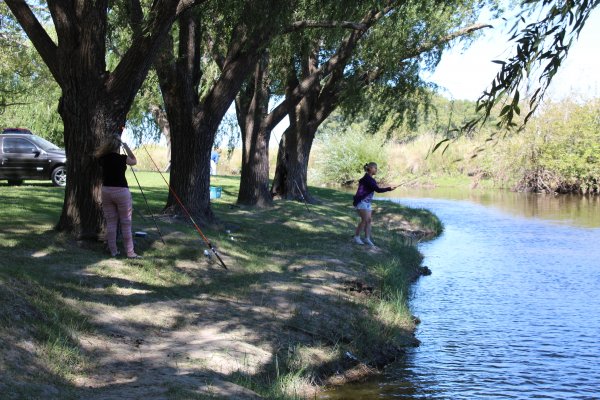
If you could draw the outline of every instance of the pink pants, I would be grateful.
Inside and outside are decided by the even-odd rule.
[[[106,237],[109,249],[113,256],[117,254],[117,248],[116,241],[118,220],[120,220],[122,234],[126,252],[129,257],[135,256],[134,248],[131,229],[132,223],[132,201],[131,194],[128,188],[120,187],[108,187],[102,187],[102,206],[107,225]]]

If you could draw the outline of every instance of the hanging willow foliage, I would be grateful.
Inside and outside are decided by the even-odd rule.
[[[469,132],[483,125],[491,115],[499,110],[497,126],[504,129],[503,131],[515,130],[520,131],[527,123],[541,102],[547,89],[567,56],[573,42],[579,35],[593,9],[600,4],[600,0],[521,0],[522,9],[516,22],[511,30],[512,35],[510,39],[515,45],[514,55],[507,60],[492,60],[501,66],[489,89],[484,92],[477,102],[477,117],[467,122],[461,129],[447,132],[447,138],[437,143],[433,150],[446,148],[452,140],[462,133]],[[521,97],[520,88],[534,76],[538,77],[538,82],[528,100],[528,111],[521,120]],[[543,13],[543,18],[527,24],[526,18],[537,12]]]

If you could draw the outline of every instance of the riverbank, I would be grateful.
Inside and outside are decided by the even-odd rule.
[[[373,234],[378,250],[352,244],[351,238],[355,219],[348,194],[329,189],[314,188],[314,194],[324,202],[306,207],[303,203],[279,202],[270,210],[256,210],[234,207],[238,178],[218,176],[213,184],[223,187],[223,197],[212,204],[222,224],[205,230],[205,234],[216,244],[229,268],[228,272],[203,255],[204,246],[188,223],[161,217],[159,223],[167,245],[161,244],[151,220],[135,212],[133,229],[147,231],[149,236],[136,242],[136,249],[145,257],[141,260],[109,259],[100,244],[80,243],[50,230],[62,207],[62,190],[44,185],[16,187],[0,186],[4,206],[0,239],[0,390],[14,398],[78,398],[95,399],[140,398],[152,399],[227,398],[254,398],[288,399],[314,394],[322,385],[343,383],[373,373],[399,355],[406,346],[416,345],[414,320],[407,306],[407,285],[418,276],[421,254],[406,242],[436,235],[442,230],[439,220],[428,211],[410,209],[391,203],[377,204]],[[168,195],[157,173],[138,173],[152,209],[159,210]],[[134,186],[134,205],[145,215],[143,200]]]

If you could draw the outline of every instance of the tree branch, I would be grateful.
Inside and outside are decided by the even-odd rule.
[[[225,60],[225,59],[222,54],[219,53],[216,49],[216,44],[214,40],[210,34],[206,32],[206,40],[209,52],[210,53],[213,60],[217,65],[221,71],[223,71]]]
[[[356,30],[364,30],[369,29],[367,25],[363,23],[359,23],[348,21],[323,21],[306,20],[302,21],[298,21],[294,22],[284,29],[284,33],[289,33],[298,31],[303,29],[310,28],[342,28]]]
[[[405,60],[416,57],[421,54],[431,50],[437,46],[442,44],[447,43],[459,37],[471,34],[479,30],[486,28],[493,28],[493,26],[489,24],[476,24],[460,29],[445,36],[435,41],[427,42],[423,43],[413,50],[406,54],[402,56],[400,61]]]
[[[320,82],[320,79],[335,70],[341,75],[345,64],[359,40],[364,36],[368,29],[395,7],[396,1],[388,0],[386,5],[383,10],[372,9],[368,11],[359,24],[363,25],[367,28],[363,30],[354,30],[342,41],[335,54],[315,71],[299,83],[285,100],[274,109],[269,114],[265,120],[265,125],[269,127],[273,127],[284,118],[291,103],[297,103],[312,87]],[[331,79],[327,84],[331,84]]]
[[[133,32],[134,36],[138,37],[142,35],[143,13],[141,4],[139,0],[130,0],[130,22]]]
[[[131,46],[126,52],[108,79],[106,84],[108,92],[112,94],[114,98],[122,97],[124,93],[129,93],[132,91],[126,89],[132,85],[139,86],[146,74],[153,60],[148,55],[159,51],[159,47],[164,37],[168,35],[168,31],[179,14],[187,10],[191,7],[202,3],[207,0],[166,0],[153,2],[152,8],[148,14],[152,17],[142,28],[143,35],[134,36]]]
[[[58,47],[52,40],[48,34],[39,22],[25,1],[21,0],[6,0],[6,3],[16,18],[19,23],[23,28],[46,64],[56,81],[60,83],[61,79],[58,66],[58,59],[57,55]]]

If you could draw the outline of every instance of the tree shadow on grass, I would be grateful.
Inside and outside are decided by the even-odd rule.
[[[6,360],[8,379],[28,386],[27,372],[19,365],[31,365],[51,387],[39,389],[61,398],[72,395],[81,398],[115,398],[125,393],[142,394],[148,378],[153,378],[153,390],[160,392],[194,389],[199,383],[192,378],[194,374],[214,376],[214,371],[222,371],[224,379],[262,387],[278,379],[277,359],[281,370],[294,375],[304,363],[310,367],[305,375],[315,382],[336,371],[361,361],[379,364],[382,350],[393,358],[400,347],[393,344],[396,336],[411,335],[394,325],[374,318],[367,301],[359,301],[340,291],[337,282],[357,267],[331,260],[346,259],[359,266],[374,262],[378,256],[349,244],[350,225],[345,207],[311,206],[310,213],[298,202],[279,203],[271,210],[229,210],[223,202],[215,205],[224,223],[239,226],[229,234],[221,227],[210,227],[205,231],[219,248],[230,267],[227,272],[203,258],[204,247],[190,227],[182,224],[161,224],[168,246],[158,245],[155,238],[139,240],[138,246],[145,249],[146,258],[140,261],[108,260],[100,244],[80,244],[65,236],[39,228],[25,219],[23,213],[32,217],[55,213],[56,200],[39,198],[39,204],[28,204],[0,236],[11,241],[0,250],[0,282],[3,287],[31,288],[10,292],[6,304],[27,304],[28,315],[15,322],[16,312],[9,310],[1,317],[8,321],[2,330],[21,360],[33,360],[24,364]],[[295,350],[303,347],[324,350],[329,356],[297,360]],[[92,385],[86,389],[69,378],[73,373]],[[170,385],[181,376],[191,376],[192,382]],[[150,190],[147,194],[154,200],[165,192]],[[152,229],[149,221],[138,222],[143,229]],[[355,355],[357,359],[344,358],[345,350]],[[18,347],[23,340],[31,342],[32,346]]]
[[[69,382],[62,373],[43,373],[44,379],[51,386],[25,389],[31,393],[45,389],[51,396],[55,392],[92,398],[113,393],[138,393],[146,376],[153,375],[157,382],[152,389],[164,394],[165,385],[181,373],[209,373],[203,368],[185,367],[183,372],[168,355],[173,354],[191,354],[193,359],[204,359],[218,353],[225,363],[237,363],[239,367],[226,373],[226,379],[259,382],[274,378],[270,351],[297,346],[344,346],[356,354],[368,354],[355,349],[354,341],[378,331],[387,332],[389,327],[373,322],[366,311],[356,312],[354,303],[342,300],[344,296],[335,291],[314,291],[315,287],[322,283],[275,271],[253,272],[225,272],[200,268],[200,276],[210,272],[219,276],[207,281],[168,285],[144,283],[122,277],[89,273],[88,266],[103,262],[104,256],[90,249],[81,249],[73,244],[63,244],[61,248],[46,233],[29,235],[24,245],[46,246],[49,250],[36,258],[31,256],[31,249],[21,248],[12,265],[2,269],[0,277],[19,281],[19,286],[35,288],[35,293],[47,293],[45,310],[38,301],[31,302],[36,314],[52,315],[52,310],[61,310],[61,314],[43,323],[51,325],[51,331],[35,328],[31,339],[44,348],[58,338],[62,338],[63,353],[75,352],[85,359],[95,360],[84,374],[95,375],[107,374],[107,381],[89,391]],[[97,319],[79,310],[79,306],[90,307],[89,303],[101,306],[109,306],[118,313],[120,308],[144,307],[146,313],[167,306],[171,323],[160,327],[149,316],[136,321],[121,319]],[[147,343],[153,350],[143,356],[144,362],[129,358],[120,359],[114,351],[85,350],[81,346],[78,337],[91,335],[126,349],[121,354],[143,354]],[[327,359],[310,366],[313,376],[323,375],[349,363],[342,359]],[[112,382],[110,376],[115,371],[126,371],[133,383]],[[250,368],[246,368],[244,359],[251,353],[268,354]],[[196,339],[197,327],[215,328],[204,341]],[[24,351],[24,358],[34,358],[39,365],[55,363]],[[191,259],[185,252],[180,256],[175,252],[173,264],[162,267],[176,268],[174,260]],[[242,335],[240,339],[232,339],[227,336],[232,332]],[[23,293],[15,297],[30,299],[32,294]],[[289,264],[297,263],[301,258],[290,257]],[[31,319],[24,319],[23,330],[31,323]],[[120,293],[119,289],[137,291],[133,293]],[[70,252],[76,252],[80,255],[69,257]],[[16,375],[26,374],[16,368]],[[181,326],[189,334],[181,334]],[[246,337],[241,332],[253,332]],[[136,347],[138,338],[144,341]],[[368,339],[375,344],[375,336]],[[110,360],[104,364],[96,360]],[[265,347],[272,350],[261,353]],[[23,380],[24,387],[30,384]]]

